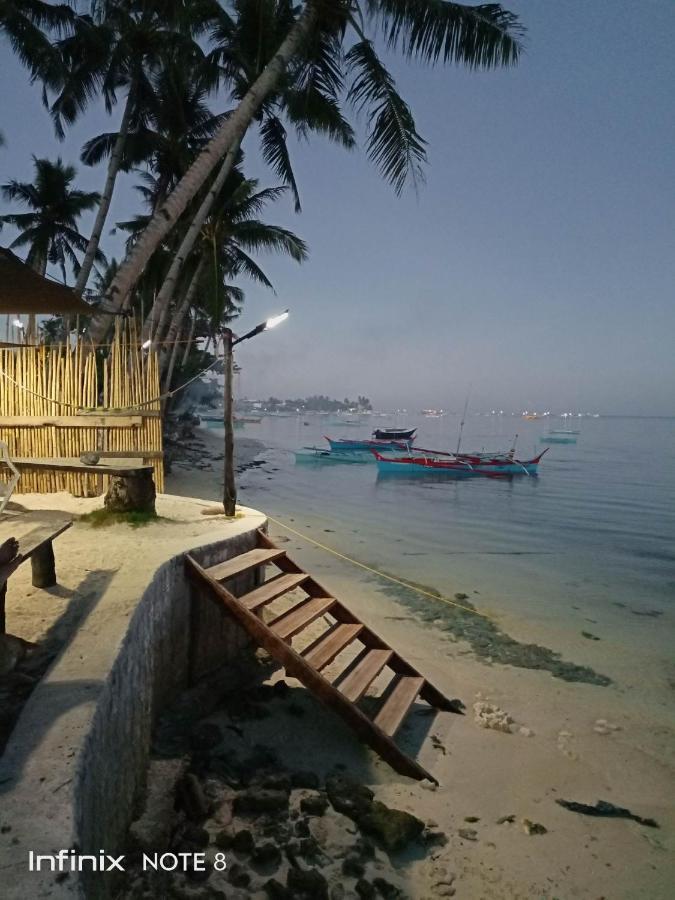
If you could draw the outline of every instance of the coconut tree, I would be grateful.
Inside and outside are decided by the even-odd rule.
[[[173,227],[216,166],[238,146],[267,99],[276,91],[296,65],[304,65],[309,73],[324,80],[337,71],[343,77],[347,99],[368,116],[366,143],[368,155],[399,193],[409,181],[418,181],[425,161],[425,143],[416,130],[413,114],[398,92],[393,79],[376,52],[372,37],[379,33],[390,50],[426,63],[462,64],[470,68],[488,69],[515,64],[519,58],[521,29],[516,16],[494,3],[472,6],[441,0],[336,0],[330,4],[322,0],[307,0],[289,13],[287,32],[239,103],[158,210],[123,263],[107,297],[109,311],[118,310],[156,247]],[[108,319],[100,315],[92,325],[94,339],[105,331]]]
[[[59,135],[83,113],[93,98],[101,94],[107,111],[111,112],[119,93],[124,96],[121,120],[113,141],[106,146],[108,160],[106,178],[101,201],[75,288],[80,293],[84,290],[92,268],[110,206],[117,176],[124,163],[126,145],[130,134],[144,129],[154,106],[153,77],[170,61],[191,70],[207,60],[198,39],[217,19],[222,11],[216,0],[100,0],[92,4],[92,16],[78,16],[73,34],[57,43],[63,63],[62,85],[51,105],[52,115]]]
[[[77,224],[81,215],[94,209],[99,201],[99,193],[82,191],[72,187],[77,172],[72,165],[65,165],[60,158],[53,162],[47,159],[34,157],[35,179],[32,183],[12,181],[2,185],[2,195],[6,201],[19,203],[28,208],[28,212],[10,213],[0,216],[0,227],[7,223],[20,231],[9,247],[28,247],[26,262],[41,274],[45,274],[48,264],[58,265],[66,282],[66,267],[68,263],[76,275],[80,268],[77,252],[85,252],[88,240],[79,232]],[[103,254],[99,252],[96,259],[104,261]]]
[[[54,4],[40,0],[0,0],[0,34],[7,39],[18,58],[31,74],[31,80],[41,81],[46,87],[58,85],[61,72],[59,55],[53,44],[52,37],[62,36],[72,30],[76,16],[74,10],[66,4]]]

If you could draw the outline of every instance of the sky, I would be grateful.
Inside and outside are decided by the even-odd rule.
[[[268,209],[266,219],[293,229],[310,244],[310,260],[301,266],[275,256],[259,258],[277,293],[246,283],[242,332],[282,308],[292,310],[286,324],[238,347],[241,393],[249,397],[366,394],[377,408],[461,408],[470,385],[473,409],[583,410],[611,414],[675,415],[675,54],[675,2],[667,0],[565,0],[561,3],[514,0],[505,4],[527,27],[526,50],[517,68],[474,73],[455,67],[427,67],[391,57],[389,64],[429,146],[425,185],[398,198],[360,149],[349,153],[319,138],[291,145],[304,210],[297,216],[287,198]],[[59,145],[39,96],[7,45],[0,45],[0,127],[8,143],[0,152],[0,181],[32,179],[31,153],[76,162],[84,140],[112,126],[102,109],[91,110]],[[138,208],[131,175],[121,177],[109,221],[121,220]],[[267,187],[278,183],[257,154],[257,136],[251,131],[246,140],[247,171]],[[105,172],[78,164],[78,186],[100,190]],[[119,256],[121,236],[105,235],[104,250]],[[0,244],[8,244],[14,235],[5,228]],[[226,108],[225,98],[216,98],[214,111]]]

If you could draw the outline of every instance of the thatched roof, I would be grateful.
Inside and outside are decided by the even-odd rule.
[[[75,294],[72,289],[43,277],[19,259],[16,255],[6,248],[0,248],[0,314],[28,314],[49,315],[72,314],[89,314],[93,311],[90,306]]]

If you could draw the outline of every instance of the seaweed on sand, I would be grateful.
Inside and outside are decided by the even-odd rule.
[[[420,589],[442,600],[443,594],[429,586],[406,580],[407,587],[392,583],[383,584],[377,580],[383,590],[395,596],[416,613],[418,620],[448,632],[456,639],[468,642],[476,656],[486,661],[524,668],[548,671],[554,677],[570,682],[579,682],[601,686],[607,686],[612,683],[610,678],[596,672],[588,666],[581,666],[561,659],[560,655],[548,648],[533,644],[521,643],[502,631],[494,621],[482,615],[470,611],[476,608],[468,599],[462,600],[462,608],[443,602],[437,603],[418,594],[415,589]]]

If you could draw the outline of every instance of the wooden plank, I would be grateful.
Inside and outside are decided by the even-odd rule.
[[[407,713],[417,697],[425,680],[421,677],[409,677],[405,676],[400,678],[393,691],[388,697],[375,719],[374,723],[388,736],[393,737],[400,726]]]
[[[437,784],[436,779],[421,766],[404,753],[359,709],[351,703],[319,673],[310,667],[290,645],[280,638],[259,618],[243,606],[225,587],[209,578],[207,574],[191,556],[186,555],[187,573],[200,585],[207,584],[233,618],[238,621],[258,644],[266,650],[321,701],[343,718],[361,740],[368,744],[400,774],[420,780],[425,778]]]
[[[299,587],[309,577],[305,572],[295,574],[281,574],[270,580],[261,586],[245,594],[238,598],[247,609],[254,611],[282,595]]]
[[[39,526],[21,537],[18,538],[19,548],[19,554],[24,560],[30,558],[36,551],[40,550],[45,543],[50,542],[72,526],[74,520],[68,519],[66,520],[58,520],[53,523],[48,523]]]
[[[11,458],[14,465],[20,469],[57,471],[109,475],[115,475],[123,477],[135,477],[146,471],[154,472],[154,466],[139,464],[130,465],[99,463],[95,465],[88,465],[75,458]],[[0,459],[0,465],[4,461]]]
[[[144,415],[139,413],[116,415],[107,413],[102,415],[44,416],[0,416],[0,427],[16,428],[21,427],[26,428],[51,426],[59,428],[83,428],[98,427],[121,428],[135,428],[143,426]]]
[[[216,581],[224,581],[250,571],[260,566],[277,560],[286,555],[284,551],[277,549],[272,550],[257,548],[210,567],[205,570],[208,576]]]
[[[330,629],[328,633],[323,635],[302,652],[302,656],[308,664],[320,671],[333,661],[358,635],[364,627],[361,622],[352,624],[339,624]]]
[[[389,649],[368,650],[362,660],[347,675],[337,686],[343,695],[352,702],[357,702],[363,695],[391,658],[393,652]]]
[[[321,597],[306,600],[292,608],[289,612],[280,615],[268,623],[271,630],[283,640],[287,640],[297,634],[322,615],[329,611],[336,601],[331,597]]]

